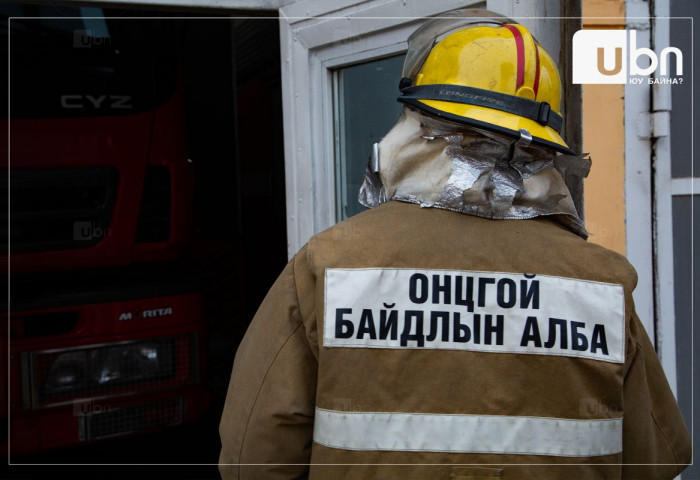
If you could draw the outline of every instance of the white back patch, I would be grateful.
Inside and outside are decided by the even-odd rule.
[[[625,332],[624,291],[621,285],[552,276],[469,271],[369,268],[365,269],[327,269],[325,274],[324,347],[373,348],[420,348],[502,353],[538,354],[577,357],[616,363],[624,362]]]

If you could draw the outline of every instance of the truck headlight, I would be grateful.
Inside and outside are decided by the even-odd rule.
[[[45,389],[56,393],[60,393],[78,388],[84,384],[86,379],[85,360],[84,352],[69,352],[60,355],[56,358],[51,366],[49,374],[45,381]]]
[[[90,357],[89,361],[91,369],[90,380],[99,385],[117,384],[121,381],[135,381],[156,378],[162,375],[169,365],[162,363],[170,357],[169,352],[171,345],[163,345],[163,343],[149,342],[148,343],[132,344],[115,347],[96,349],[90,352]]]
[[[189,381],[189,368],[191,336],[149,339],[96,346],[80,347],[67,350],[31,353],[31,363],[35,403],[49,404],[62,397],[86,396],[94,393],[105,394],[143,388],[144,385],[181,383]]]

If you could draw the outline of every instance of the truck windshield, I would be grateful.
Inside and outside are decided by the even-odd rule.
[[[130,18],[109,17],[111,11],[98,8],[62,8],[63,17],[47,17],[46,7],[36,6],[0,5],[0,14],[3,18],[0,32],[9,35],[9,76],[0,75],[9,79],[10,118],[64,118],[125,115],[151,110],[165,102],[172,95],[177,77],[177,19],[146,18],[144,12],[129,11]]]

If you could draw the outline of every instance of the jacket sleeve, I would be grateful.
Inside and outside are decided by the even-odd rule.
[[[317,370],[317,362],[309,346],[299,307],[292,260],[278,278],[258,310],[237,352],[220,426],[222,448],[219,460],[219,468],[223,479],[284,479],[307,477],[311,451]]]
[[[623,458],[623,479],[673,479],[691,462],[691,440],[679,408],[670,388],[655,351],[637,315],[633,314],[630,326],[630,338],[628,355],[632,357],[624,381]]]

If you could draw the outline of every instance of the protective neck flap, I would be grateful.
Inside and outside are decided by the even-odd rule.
[[[526,219],[541,216],[549,216],[584,239],[588,236],[583,220],[583,181],[590,168],[590,159],[583,155],[556,155],[547,149],[531,145],[526,147],[505,136],[433,118],[406,107],[398,122],[379,144],[379,173],[369,167],[358,197],[359,203],[371,208],[392,199],[493,219]]]

